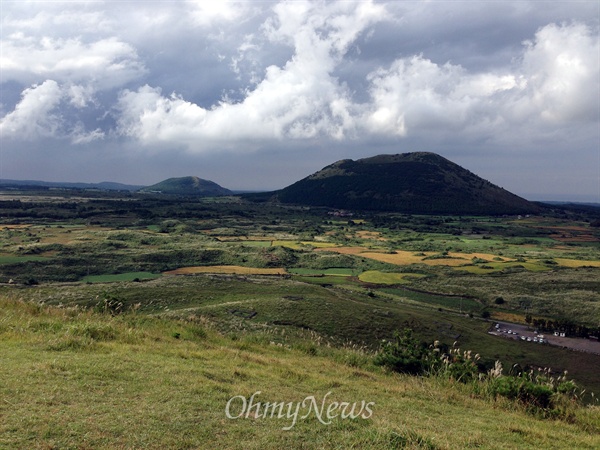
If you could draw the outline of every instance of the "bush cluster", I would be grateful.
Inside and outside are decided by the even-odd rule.
[[[504,374],[501,362],[497,361],[492,369],[485,371],[478,363],[480,356],[469,351],[463,351],[455,347],[449,348],[436,341],[431,345],[420,342],[413,336],[412,330],[405,328],[402,333],[396,332],[392,340],[382,342],[380,350],[375,356],[374,363],[399,373],[444,378],[467,384],[471,384],[475,393],[493,399],[503,397],[521,403],[528,411],[551,417],[566,415],[569,404],[580,403],[582,393],[574,381],[567,379],[567,373],[555,377],[549,368],[524,370],[509,374]]]

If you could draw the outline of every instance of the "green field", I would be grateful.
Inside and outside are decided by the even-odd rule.
[[[514,217],[436,216],[355,212],[351,220],[333,220],[326,209],[251,203],[235,196],[217,201],[133,196],[85,199],[83,192],[75,200],[58,195],[54,200],[0,204],[0,250],[0,342],[3,356],[0,390],[0,448],[206,448],[206,442],[225,448],[497,448],[499,442],[508,448],[597,448],[600,429],[598,405],[600,355],[497,337],[488,333],[497,317],[567,330],[570,337],[600,334],[600,229],[593,226],[596,215],[565,211],[518,220]],[[437,340],[448,353],[454,344],[480,355],[476,369],[484,381],[499,360],[508,371],[550,367],[557,378],[565,369],[585,393],[577,392],[590,407],[574,400],[559,411],[534,411],[521,401],[491,395],[475,381],[467,384],[438,374],[417,377],[395,374],[375,364],[383,345],[408,328],[427,349]],[[330,391],[337,401],[371,399],[378,405],[371,420],[339,420],[325,426],[313,417],[284,432],[281,421],[259,418],[228,420],[223,411],[229,398],[258,391],[265,401],[300,401],[311,394],[321,398]]]
[[[381,291],[398,297],[405,298],[418,302],[452,309],[461,312],[480,313],[482,309],[481,303],[469,298],[444,296],[408,290],[409,289],[403,289],[385,288]]]
[[[569,420],[548,420],[528,413],[524,407],[504,399],[475,394],[471,386],[438,378],[424,378],[393,374],[373,365],[370,353],[350,348],[333,348],[307,333],[285,339],[282,333],[224,336],[210,329],[202,319],[175,320],[128,315],[114,317],[61,308],[43,307],[2,299],[0,305],[4,313],[0,331],[3,353],[0,411],[0,447],[7,448],[146,448],[150,449],[181,448],[275,449],[308,446],[322,448],[498,448],[498,443],[510,448],[597,448],[600,443],[599,407],[571,408]],[[369,403],[373,413],[352,419],[332,414],[324,425],[313,411],[304,408],[294,423],[293,416],[263,414],[255,409],[245,416],[242,401],[254,395],[254,402],[286,402],[296,405],[311,397],[328,408],[333,402]]]
[[[99,275],[91,276],[87,276],[82,279],[83,282],[92,283],[102,283],[113,282],[128,281],[153,279],[157,278],[161,276],[161,274],[155,274],[148,272],[128,272],[130,273],[114,274]]]
[[[24,262],[35,261],[46,261],[50,258],[38,256],[19,256],[5,255],[0,257],[0,264],[15,264]]]
[[[319,270],[320,269],[296,268],[291,268],[288,272],[298,275],[313,275],[317,276],[321,275],[342,276],[344,277],[349,276],[357,276],[357,271],[353,269],[345,268],[331,268]]]
[[[384,272],[372,270],[373,271],[367,271],[360,274],[359,279],[365,283],[382,284],[388,285],[401,284],[406,284],[410,283],[412,279],[423,277],[424,275],[420,274],[406,273],[402,273]]]

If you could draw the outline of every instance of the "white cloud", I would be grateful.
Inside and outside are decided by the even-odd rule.
[[[213,26],[222,22],[231,22],[243,19],[249,10],[249,3],[224,0],[213,0],[209,1],[201,0],[188,0],[187,2],[191,7],[191,16],[195,24],[205,27]]]
[[[107,89],[120,86],[141,76],[145,71],[144,65],[139,59],[134,48],[115,37],[97,40],[86,44],[78,38],[65,39],[48,37],[34,38],[19,32],[10,35],[0,43],[2,52],[0,63],[3,69],[3,79],[8,80],[12,79],[27,83],[33,83],[50,78],[61,81],[79,82],[84,81],[101,89]]]
[[[381,68],[369,74],[371,100],[367,108],[366,120],[372,132],[393,135],[425,135],[433,130],[437,133],[463,133],[464,138],[475,133],[477,138],[487,137],[502,138],[501,134],[506,133],[512,137],[522,137],[516,130],[524,131],[532,136],[548,133],[547,125],[570,126],[579,121],[592,121],[598,119],[599,78],[598,39],[587,26],[579,24],[558,26],[551,24],[539,30],[532,42],[526,42],[522,56],[511,70],[495,73],[470,73],[460,66],[448,63],[439,65],[421,56],[415,56],[396,60],[387,69]]]
[[[542,28],[537,32],[534,40],[525,43],[526,47],[522,62],[523,77],[527,83],[526,95],[515,103],[515,109],[522,114],[533,114],[548,122],[555,124],[581,120],[598,120],[598,108],[600,71],[599,44],[598,36],[592,34],[592,30],[584,25],[576,24],[559,26],[552,24]]]
[[[83,108],[87,106],[90,102],[94,102],[94,89],[90,86],[72,85],[67,88],[68,90],[68,95],[70,100],[70,104],[77,108]]]
[[[71,143],[77,145],[84,144],[88,144],[94,141],[103,139],[105,138],[105,134],[102,130],[98,128],[92,131],[86,131],[84,125],[78,122],[75,127],[70,134]]]
[[[354,131],[355,126],[350,93],[331,73],[357,36],[375,21],[385,19],[384,8],[370,2],[360,3],[331,3],[290,2],[278,4],[274,7],[276,18],[267,22],[264,29],[268,39],[282,41],[294,46],[294,56],[282,67],[268,66],[261,82],[252,90],[248,91],[243,101],[236,103],[224,100],[210,109],[203,108],[174,95],[169,98],[161,97],[160,90],[146,86],[135,91],[124,91],[120,98],[119,107],[121,112],[120,129],[123,134],[137,137],[146,142],[173,140],[180,143],[193,144],[195,149],[202,148],[201,140],[237,142],[246,139],[307,139],[322,136],[339,139]]]
[[[33,86],[24,90],[21,95],[21,100],[15,107],[13,111],[0,118],[0,131],[2,138],[14,140],[29,141],[41,138],[48,138],[69,139],[74,144],[83,144],[104,138],[105,132],[99,129],[88,132],[80,121],[71,126],[64,116],[64,108],[60,108],[67,102],[78,109],[84,108],[89,100],[89,96],[85,87],[74,85],[62,86],[54,80],[46,80],[42,84]]]
[[[47,80],[40,85],[36,85],[23,91],[22,98],[13,111],[0,119],[0,132],[3,137],[10,137],[28,140],[40,137],[46,137],[54,135],[60,127],[61,123],[60,115],[56,113],[56,108],[59,104],[64,94],[55,80]]]

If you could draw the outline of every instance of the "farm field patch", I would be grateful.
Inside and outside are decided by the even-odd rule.
[[[31,261],[46,261],[51,258],[40,256],[24,256],[4,255],[0,255],[0,264],[10,264],[26,262]]]
[[[148,272],[128,272],[130,273],[114,274],[98,275],[88,276],[84,277],[82,281],[88,283],[94,283],[117,282],[126,281],[143,280],[159,278],[162,275]]]
[[[381,284],[387,285],[404,284],[409,284],[413,279],[425,276],[421,274],[406,273],[402,273],[384,272],[372,270],[373,271],[366,271],[359,275],[359,280],[366,283]]]
[[[288,272],[282,268],[258,268],[230,265],[223,265],[221,266],[207,266],[185,267],[165,272],[163,273],[166,275],[185,275],[206,273],[223,274],[257,275],[284,275]]]

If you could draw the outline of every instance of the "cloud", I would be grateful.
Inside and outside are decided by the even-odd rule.
[[[237,21],[244,18],[249,9],[249,5],[241,2],[234,2],[222,0],[213,0],[209,2],[202,0],[188,0],[187,2],[191,8],[190,14],[194,23],[200,26],[205,27],[213,26],[222,22],[230,22]]]
[[[527,84],[524,97],[515,103],[512,113],[539,115],[542,120],[555,124],[577,121],[593,121],[598,120],[599,79],[600,75],[599,41],[597,35],[593,35],[591,29],[582,24],[577,23],[570,25],[562,25],[550,24],[537,32],[534,40],[525,42],[526,49],[522,61],[522,75]]]
[[[141,76],[145,71],[144,65],[139,59],[134,48],[115,37],[84,43],[79,38],[59,39],[47,37],[37,39],[19,32],[12,34],[2,41],[2,56],[0,60],[3,70],[3,76],[6,81],[12,79],[31,83],[50,78],[62,81],[79,82],[84,81],[95,86],[99,89],[107,89],[120,86]]]
[[[374,133],[406,135],[432,133],[460,133],[465,137],[476,133],[479,138],[488,136],[491,140],[504,133],[516,136],[516,131],[521,130],[531,135],[548,133],[547,126],[571,126],[576,123],[598,120],[598,57],[598,40],[589,27],[576,23],[571,25],[550,24],[540,29],[533,40],[525,42],[522,55],[510,70],[482,73],[470,73],[461,66],[448,63],[440,65],[420,56],[398,59],[387,68],[381,68],[369,74],[371,101],[366,121]]]
[[[56,108],[59,104],[64,94],[55,80],[47,80],[40,85],[36,85],[23,91],[22,95],[22,99],[12,112],[8,114],[0,120],[0,132],[5,138],[10,137],[25,139],[33,139],[39,137],[44,137],[53,136],[61,126],[61,122],[60,115],[56,113]]]
[[[520,56],[511,67],[501,71],[473,73],[459,65],[448,63],[440,65],[419,55],[396,59],[387,67],[381,67],[367,75],[369,101],[357,102],[346,85],[332,74],[359,35],[373,23],[383,19],[383,9],[369,4],[331,4],[321,8],[307,2],[277,4],[274,8],[275,16],[267,20],[263,28],[268,39],[293,46],[293,55],[283,67],[269,66],[260,82],[237,103],[225,98],[210,108],[204,108],[175,94],[164,98],[160,88],[145,86],[135,91],[124,90],[119,99],[119,129],[121,133],[144,142],[169,142],[188,146],[196,151],[209,151],[212,142],[229,143],[233,147],[245,140],[313,139],[319,137],[337,140],[370,134],[392,137],[438,135],[461,132],[467,139],[502,139],[501,133],[515,135],[515,129],[527,129],[527,134],[546,133],[545,125],[568,125],[580,120],[592,120],[598,116],[598,51],[598,42],[590,28],[582,24],[560,25],[550,24],[540,29],[532,41],[525,42]]]
[[[14,110],[0,119],[0,132],[3,138],[21,141],[30,141],[42,138],[70,139],[72,144],[86,144],[98,139],[103,139],[106,133],[98,128],[92,131],[86,131],[82,122],[77,120],[72,125],[66,117],[68,110],[64,105],[69,104],[78,109],[84,108],[90,100],[90,92],[86,87],[75,85],[60,85],[56,80],[46,80],[42,84],[29,87],[22,92],[21,99]]]
[[[238,142],[242,140],[279,139],[309,139],[323,136],[339,140],[355,129],[350,92],[331,73],[359,34],[372,24],[385,18],[385,8],[369,2],[318,4],[308,2],[278,3],[274,8],[275,17],[265,22],[264,33],[270,41],[284,42],[294,48],[293,57],[282,67],[272,65],[266,68],[262,81],[252,90],[247,90],[244,100],[235,103],[225,98],[210,109],[205,109],[174,94],[167,98],[162,96],[160,89],[145,86],[135,91],[125,90],[119,100],[119,128],[122,134],[138,138],[144,142],[167,141],[171,140],[201,148],[201,140]]]

